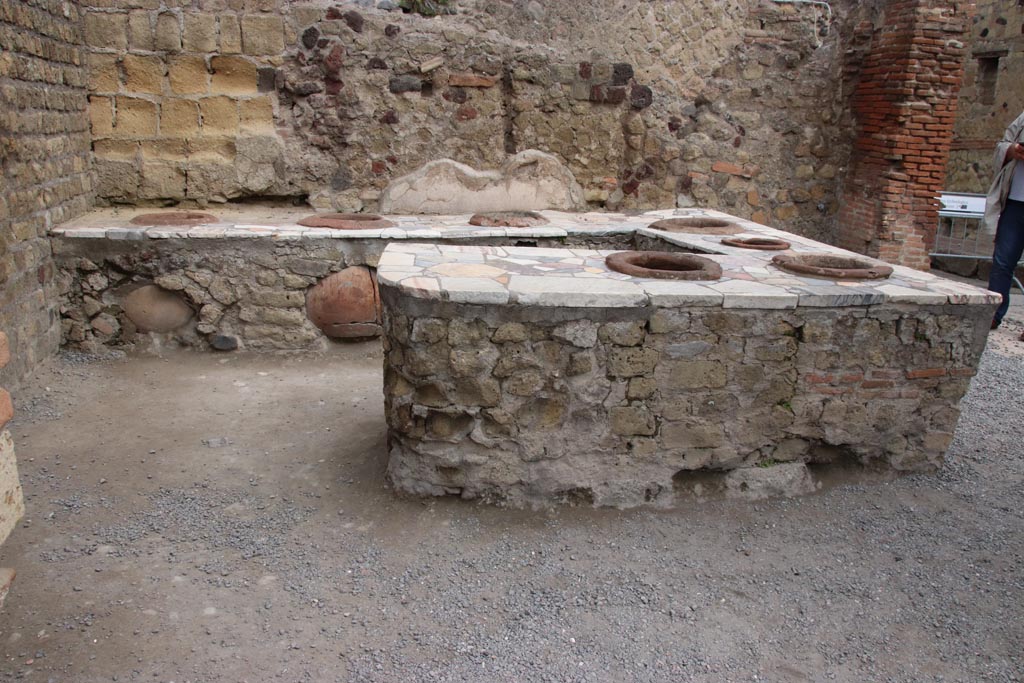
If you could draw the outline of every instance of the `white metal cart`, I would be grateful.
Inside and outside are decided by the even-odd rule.
[[[939,219],[934,246],[930,256],[943,258],[980,260],[991,261],[994,247],[994,235],[984,231],[982,224],[985,208],[986,195],[965,193],[942,193],[939,198],[943,205],[939,212]],[[1014,274],[1013,282],[1024,295],[1024,286]]]

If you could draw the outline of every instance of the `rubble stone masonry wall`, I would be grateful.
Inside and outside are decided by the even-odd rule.
[[[50,246],[45,234],[50,227],[79,214],[91,206],[90,143],[87,109],[85,54],[81,44],[82,15],[76,3],[57,0],[21,0],[0,2],[0,226],[0,325],[10,338],[11,363],[0,371],[0,383],[9,385],[21,377],[41,359],[57,350],[61,338]]]
[[[105,345],[146,344],[152,335],[137,329],[125,310],[126,296],[139,287],[152,283],[180,298],[196,315],[178,329],[158,336],[166,343],[207,349],[213,335],[232,336],[245,350],[322,349],[328,341],[306,314],[307,290],[323,278],[355,264],[375,267],[388,241],[381,239],[243,239],[163,239],[146,241],[55,238],[53,242],[61,300],[64,343],[73,348],[96,350]],[[595,243],[604,248],[627,248],[635,244],[631,238],[606,237]],[[529,242],[540,247],[561,247],[567,240],[539,238]],[[502,238],[474,238],[473,244],[507,244],[515,241]],[[673,248],[658,242],[656,249]]]
[[[893,304],[775,311],[695,307],[675,309],[581,309],[534,306],[475,306],[410,297],[391,287],[381,287],[385,306],[385,397],[391,455],[388,475],[399,489],[419,495],[458,495],[518,505],[578,502],[625,506],[673,501],[673,478],[697,470],[735,470],[792,462],[833,463],[848,459],[904,470],[928,469],[940,465],[958,418],[958,402],[967,389],[984,345],[990,307],[928,306]]]
[[[245,349],[322,349],[326,342],[322,334],[308,319],[305,310],[306,290],[326,275],[352,264],[375,263],[384,243],[340,245],[338,240],[311,240],[279,242],[268,240],[166,240],[146,242],[91,240],[55,240],[55,245],[64,309],[63,325],[66,344],[74,347],[94,348],[99,344],[122,344],[144,341],[149,335],[139,334],[123,309],[126,295],[141,285],[154,283],[166,291],[175,293],[195,311],[195,316],[185,327],[163,337],[178,344],[207,347],[206,336],[215,333],[237,337]]]
[[[835,2],[830,21],[821,6],[746,0],[678,0],[666,3],[517,3],[457,0],[457,14],[431,18],[380,9],[367,2],[251,0],[84,0],[92,132],[99,200],[104,203],[205,203],[247,199],[307,199],[317,206],[344,210],[375,209],[380,192],[391,180],[445,156],[478,168],[495,168],[512,153],[535,147],[560,157],[582,185],[591,208],[707,206],[819,238],[828,238],[837,209],[836,185],[849,156],[850,123],[841,85],[843,56],[856,24],[871,13],[871,3]]]
[[[986,193],[992,178],[991,159],[995,142],[1001,138],[1007,125],[1024,110],[1024,44],[1024,3],[995,0],[979,0],[969,39],[970,51],[965,60],[965,73],[946,181],[946,189],[962,192]]]

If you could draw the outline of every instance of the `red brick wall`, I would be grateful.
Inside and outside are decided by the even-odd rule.
[[[974,8],[974,4],[937,0],[897,0],[886,3],[881,21],[874,27],[860,26],[858,32],[871,31],[870,45],[859,64],[849,64],[857,83],[850,103],[859,128],[843,193],[838,225],[838,242],[843,248],[919,269],[929,268],[928,252],[934,240],[938,206],[935,198],[943,188],[956,114],[957,99],[963,72],[964,42]]]

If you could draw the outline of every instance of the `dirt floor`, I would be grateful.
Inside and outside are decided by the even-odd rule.
[[[18,393],[14,432],[28,509],[27,517],[0,551],[0,566],[15,566],[19,575],[0,615],[0,680],[59,681],[924,681],[1024,681],[1024,348],[1020,314],[994,334],[968,398],[947,467],[933,475],[839,484],[811,497],[754,503],[718,500],[668,511],[565,508],[542,512],[505,510],[457,500],[401,500],[383,485],[385,443],[378,344],[348,345],[317,357],[182,353],[105,358],[65,355],[37,373]]]

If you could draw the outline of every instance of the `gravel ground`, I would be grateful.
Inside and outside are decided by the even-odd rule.
[[[1024,681],[1024,405],[1024,344],[1015,340],[1023,327],[1018,315],[993,335],[964,408],[947,466],[938,474],[879,481],[840,476],[820,495],[755,503],[717,500],[668,511],[617,511],[568,508],[541,512],[505,510],[453,500],[399,500],[381,484],[386,451],[377,345],[341,347],[321,357],[176,354],[155,356],[65,356],[40,372],[18,393],[15,435],[29,516],[0,551],[0,565],[17,567],[19,575],[0,617],[0,680],[77,681],[856,681]]]

